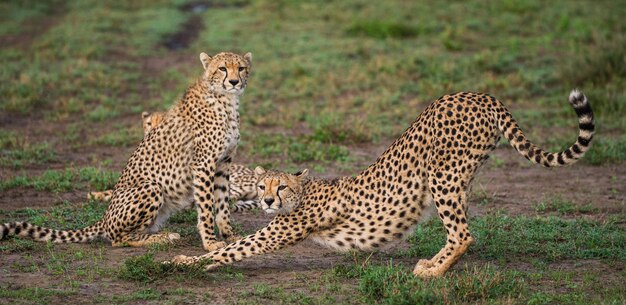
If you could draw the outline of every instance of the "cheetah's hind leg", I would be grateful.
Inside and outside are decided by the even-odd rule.
[[[162,233],[150,234],[150,230],[154,227],[159,215],[159,212],[163,205],[163,197],[159,186],[156,183],[148,182],[139,186],[125,189],[118,191],[109,208],[110,210],[106,213],[110,216],[105,221],[109,222],[110,226],[117,228],[118,234],[112,236],[112,245],[116,247],[119,246],[128,246],[139,247],[159,243],[171,243],[181,238],[178,233]]]
[[[467,199],[466,188],[461,189],[457,192],[449,192],[447,188],[434,192],[433,197],[437,210],[439,216],[443,221],[447,234],[447,238],[445,246],[431,260],[420,260],[414,269],[413,273],[417,276],[424,278],[438,277],[443,275],[449,268],[455,264],[458,260],[468,249],[474,240],[470,233],[468,228],[465,208]],[[430,185],[442,185],[449,186],[445,180],[448,173],[443,173],[439,175],[434,174],[429,176],[430,180]],[[469,181],[460,181],[464,179],[459,179],[459,185],[468,185]]]

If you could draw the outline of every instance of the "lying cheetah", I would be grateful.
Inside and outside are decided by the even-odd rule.
[[[229,198],[237,201],[231,209],[234,213],[261,207],[260,203],[256,199],[257,195],[256,188],[256,183],[258,178],[254,171],[240,164],[234,163],[228,164],[229,178]],[[142,115],[144,137],[155,127],[161,123],[165,116],[166,112],[143,112]],[[98,200],[109,201],[114,190],[107,190],[105,191],[88,193],[88,198],[92,198]]]
[[[441,97],[429,106],[404,133],[377,160],[358,176],[327,180],[304,179],[296,175],[277,174],[259,169],[259,197],[266,207],[282,207],[283,213],[278,215],[265,227],[252,234],[221,249],[196,257],[176,256],[172,263],[191,264],[203,259],[211,259],[208,269],[241,260],[246,257],[276,250],[310,237],[338,250],[371,250],[401,236],[418,221],[424,208],[434,202],[439,216],[443,221],[447,234],[446,245],[431,259],[421,259],[412,272],[418,277],[437,277],[443,275],[467,250],[474,240],[469,230],[466,216],[468,190],[475,173],[488,157],[488,153],[493,150],[503,134],[517,151],[532,162],[548,167],[557,167],[570,164],[581,158],[588,149],[594,130],[593,112],[585,96],[574,89],[568,99],[579,117],[579,134],[577,142],[563,152],[549,153],[528,141],[509,111],[496,99],[488,95],[477,93],[458,93]]]
[[[229,221],[228,198],[228,165],[239,141],[239,98],[246,86],[252,57],[249,52],[243,56],[231,53],[220,53],[212,57],[202,52],[200,57],[204,70],[203,75],[187,89],[181,100],[166,113],[162,122],[146,135],[130,158],[113,191],[111,202],[102,220],[84,229],[63,231],[45,228],[22,222],[7,223],[0,226],[0,239],[10,235],[16,235],[40,241],[49,241],[57,243],[76,242],[86,242],[101,236],[111,241],[113,246],[142,246],[154,243],[170,242],[179,238],[178,234],[156,233],[171,214],[195,203],[198,214],[198,228],[204,248],[209,251],[225,246],[225,242],[217,242],[214,228],[214,217],[223,239],[234,238]]]

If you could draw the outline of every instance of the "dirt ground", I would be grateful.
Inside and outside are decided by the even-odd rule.
[[[551,194],[559,194],[577,204],[590,204],[599,211],[588,215],[576,215],[571,217],[586,217],[602,219],[609,215],[623,213],[625,209],[626,179],[626,167],[613,165],[601,166],[591,166],[579,164],[566,168],[550,170],[530,165],[510,147],[500,147],[492,155],[500,161],[498,167],[491,160],[475,179],[470,214],[481,215],[497,210],[502,210],[511,215],[537,215],[532,203],[541,201]],[[260,284],[279,285],[287,291],[305,291],[310,295],[310,280],[322,278],[334,266],[351,264],[355,259],[349,255],[334,252],[308,241],[271,254],[251,258],[236,264],[234,270],[242,274],[245,280],[219,278],[197,286],[190,280],[170,280],[149,284],[117,280],[109,276],[96,276],[94,280],[85,284],[79,283],[71,296],[53,296],[51,301],[66,301],[70,298],[82,301],[99,296],[111,296],[154,286],[174,290],[181,287],[194,291],[199,295],[210,295],[211,302],[217,304],[234,302],[238,294],[251,288],[251,283]],[[24,253],[12,253],[0,256],[0,266],[9,266],[10,271],[0,276],[0,286],[7,286],[13,289],[32,287],[58,288],[68,284],[59,284],[59,272],[44,267],[50,255],[41,250],[32,254]],[[84,199],[84,192],[75,191],[55,195],[50,193],[18,188],[4,192],[0,199],[0,209],[5,210],[21,209],[25,207],[42,208],[50,207],[62,201],[79,202]],[[97,265],[114,271],[129,257],[146,253],[147,249],[125,248],[114,248],[103,242],[87,245],[55,245],[55,252],[64,253],[99,251],[103,254]],[[234,222],[241,224],[245,233],[261,227],[272,218],[262,213],[245,212],[233,215]],[[166,260],[178,254],[199,255],[204,252],[199,244],[177,246],[169,251],[158,252],[154,260]],[[560,261],[555,268],[574,270],[587,268],[590,263],[595,270],[611,270],[606,276],[616,276],[613,268],[600,261],[584,261],[584,267],[578,262],[569,263]],[[371,261],[385,262],[392,253],[408,247],[405,241],[398,241],[372,256]],[[96,154],[111,156],[116,160],[115,166],[122,166],[124,157],[130,152],[115,149],[101,151]],[[380,147],[354,147],[354,153],[374,159],[384,148]],[[485,264],[467,254],[455,268],[465,264],[480,265]],[[415,261],[399,258],[396,262],[411,269]],[[35,271],[17,272],[21,269],[29,269],[32,265],[39,266]],[[78,267],[83,263],[71,263],[69,268]],[[322,176],[333,176],[340,173],[327,172]],[[83,155],[80,151],[65,158]],[[343,287],[350,286],[356,283],[344,282]],[[479,203],[486,197],[488,203]],[[29,256],[28,260],[23,259],[25,254]],[[81,163],[80,159],[75,159],[75,163]],[[524,269],[532,266],[520,266]]]

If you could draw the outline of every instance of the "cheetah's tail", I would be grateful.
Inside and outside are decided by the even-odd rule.
[[[100,222],[80,230],[56,230],[42,227],[25,222],[12,222],[10,223],[0,224],[0,240],[13,235],[44,242],[49,241],[55,243],[79,243],[91,241],[99,237],[105,237],[105,232],[102,223]]]
[[[540,164],[546,167],[558,167],[574,163],[583,156],[588,149],[593,136],[595,127],[592,109],[585,95],[576,89],[573,89],[569,96],[569,101],[578,116],[579,126],[579,135],[577,141],[571,146],[565,150],[557,153],[551,153],[547,152],[530,142],[525,136],[519,127],[516,121],[511,117],[509,112],[505,111],[505,117],[498,116],[498,121],[499,129],[517,151],[533,163]],[[506,121],[506,117],[510,117],[510,121]]]

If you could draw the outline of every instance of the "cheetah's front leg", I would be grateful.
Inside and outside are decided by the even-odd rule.
[[[229,201],[229,171],[230,157],[228,160],[224,162],[218,163],[217,170],[215,177],[215,215],[216,221],[220,234],[225,241],[231,242],[242,238],[234,234],[230,222],[230,213],[228,201]]]
[[[198,220],[197,227],[203,243],[203,248],[207,251],[211,251],[225,246],[225,242],[217,242],[214,230],[213,207],[215,202],[214,193],[215,185],[214,180],[216,171],[214,163],[210,163],[198,159],[202,158],[197,155],[196,160],[194,159],[193,180],[194,189],[193,194],[198,214]]]
[[[231,264],[235,262],[240,261],[247,257],[260,254],[272,252],[293,244],[306,238],[311,230],[309,230],[297,223],[291,223],[289,217],[284,215],[277,215],[267,227],[261,229],[254,234],[248,236],[238,241],[232,243],[223,248],[208,253],[200,256],[190,256],[181,255],[174,257],[171,261],[163,263],[169,263],[187,265],[195,264],[203,260],[210,260],[211,263],[205,267],[208,270],[223,265]],[[289,228],[289,234],[285,234],[284,229],[285,227]]]

